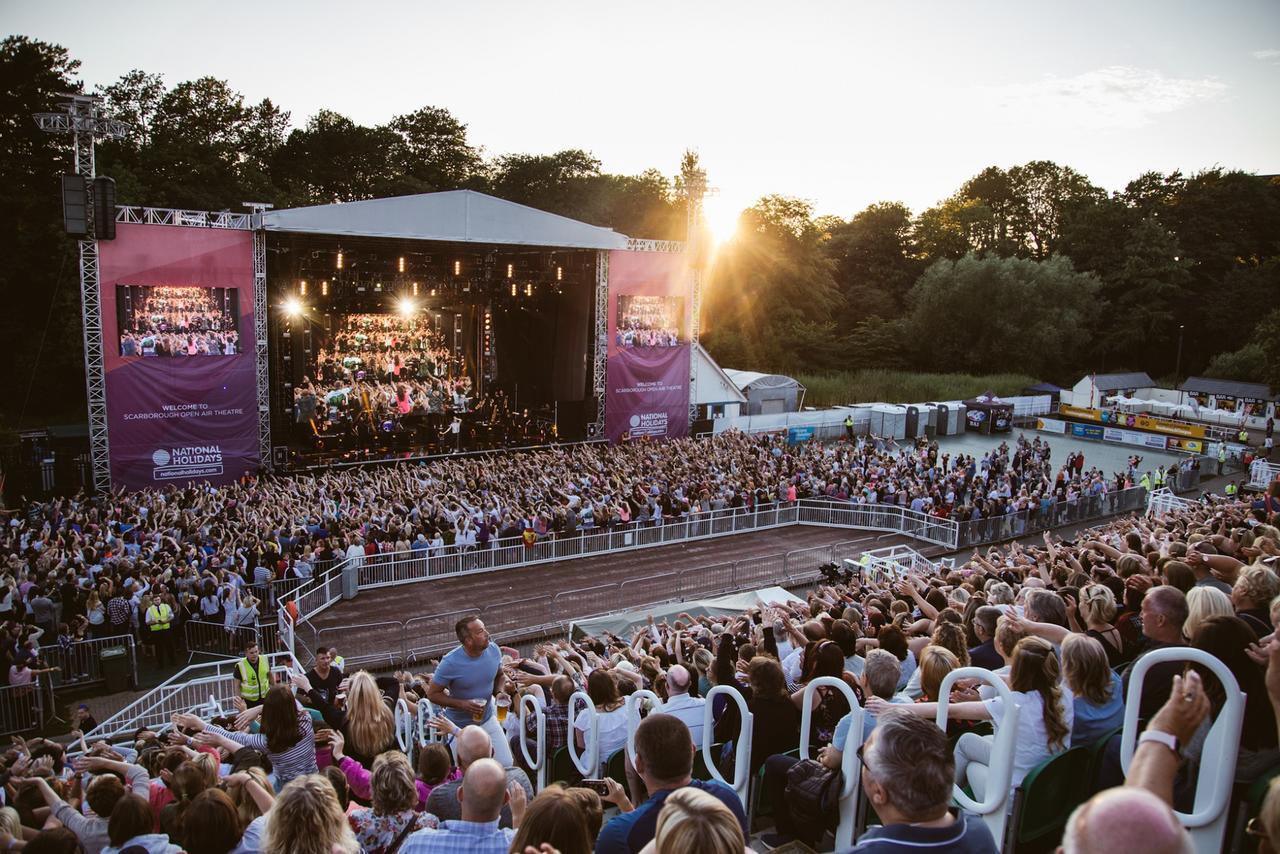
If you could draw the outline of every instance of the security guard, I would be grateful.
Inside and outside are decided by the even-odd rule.
[[[1225,486],[1225,494],[1228,499],[1235,499],[1238,494],[1239,488],[1236,482],[1232,481]]]
[[[851,414],[847,414],[844,423],[843,421],[847,439],[852,442],[854,438],[854,433],[853,429],[854,425],[854,420]]]
[[[144,619],[156,649],[160,666],[177,663],[173,642],[172,622],[173,618],[173,610],[171,606],[157,597],[146,610]]]
[[[1162,488],[1165,486],[1166,475],[1164,469],[1158,466],[1154,473],[1154,484],[1157,489]]]
[[[248,708],[256,707],[261,705],[272,686],[270,668],[266,658],[261,656],[257,642],[250,640],[244,649],[245,655],[237,661],[234,677],[240,684],[240,695]]]
[[[1150,492],[1152,488],[1151,478],[1149,473],[1144,473],[1139,482],[1139,486],[1148,492]]]
[[[1242,444],[1248,444],[1249,435],[1247,429],[1242,426],[1238,433],[1238,441]]]

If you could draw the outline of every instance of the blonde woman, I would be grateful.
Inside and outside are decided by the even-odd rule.
[[[686,787],[676,790],[667,797],[658,816],[653,840],[641,850],[643,854],[684,854],[691,851],[700,854],[743,854],[747,850],[741,827],[736,817],[720,800],[700,789]]]
[[[248,828],[268,810],[274,797],[273,788],[264,769],[259,766],[253,766],[241,772],[234,773],[226,778],[226,790],[236,808],[241,826]]]
[[[1197,586],[1187,593],[1188,616],[1183,627],[1183,632],[1188,639],[1194,637],[1200,626],[1208,619],[1215,616],[1231,616],[1235,614],[1230,597],[1219,589],[1207,586]]]
[[[1081,590],[1078,608],[1073,606],[1069,598],[1067,607],[1068,615],[1073,631],[1080,632],[1098,640],[1105,650],[1109,666],[1113,668],[1120,666],[1132,657],[1119,630],[1113,624],[1117,611],[1114,594],[1110,588],[1101,584],[1090,584]]]
[[[1010,792],[1020,784],[1028,772],[1043,761],[1067,749],[1074,719],[1074,707],[1064,701],[1060,685],[1061,673],[1059,662],[1051,644],[1041,637],[1023,637],[1014,648],[1009,683],[1018,709],[1016,746]],[[957,784],[969,783],[977,800],[985,800],[993,737],[964,733],[955,746]],[[948,703],[947,712],[949,720],[991,720],[998,730],[1005,712],[1003,698],[997,696],[987,700]],[[927,718],[935,718],[938,703],[922,702],[909,705],[892,705],[880,698],[869,698],[864,708],[877,717],[894,708]]]
[[[332,786],[321,774],[308,774],[293,779],[284,787],[268,814],[259,849],[263,854],[357,854],[360,849]]]
[[[363,854],[384,854],[391,849],[397,840],[423,828],[437,828],[440,824],[431,813],[415,811],[418,801],[418,791],[413,771],[406,756],[398,751],[388,751],[381,754],[374,760],[370,782],[372,807],[355,811],[350,815],[350,822]]]
[[[1272,627],[1269,616],[1268,605],[1280,592],[1280,581],[1275,572],[1263,566],[1255,565],[1242,569],[1232,589],[1230,598],[1237,616],[1244,620],[1260,639],[1272,633]]]
[[[358,671],[349,679],[345,708],[340,710],[331,705],[323,695],[313,689],[307,677],[297,675],[293,677],[294,684],[307,695],[313,707],[319,710],[330,727],[342,733],[346,755],[365,767],[370,767],[376,756],[397,746],[394,728],[394,715],[373,677],[366,671]]]
[[[1120,676],[1110,668],[1102,643],[1096,639],[1082,634],[1071,634],[1064,639],[1061,646],[1062,663],[1065,679],[1074,697],[1071,747],[1091,744],[1123,723],[1124,707],[1123,684]]]

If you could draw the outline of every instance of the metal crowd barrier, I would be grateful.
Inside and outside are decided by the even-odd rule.
[[[194,620],[189,620],[183,625],[189,664],[198,655],[238,658],[244,654],[244,650],[251,642],[259,645],[260,651],[265,652],[275,651],[273,647],[264,644],[258,626],[228,626],[224,624]]]
[[[12,685],[0,686],[0,735],[14,735],[40,729],[44,721],[44,706],[45,684],[42,677],[35,677],[30,685]]]
[[[117,635],[108,637],[75,641],[67,645],[53,644],[41,646],[38,651],[40,657],[47,665],[60,668],[46,676],[53,690],[86,687],[105,683],[102,663],[102,651],[110,649],[124,649],[129,661],[130,685],[135,684],[137,671],[136,642],[132,635]]]

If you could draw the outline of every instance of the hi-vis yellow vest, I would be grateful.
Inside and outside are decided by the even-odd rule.
[[[246,658],[241,658],[237,663],[237,667],[241,680],[241,697],[248,702],[255,702],[264,698],[270,689],[269,667],[265,656],[259,656],[256,671]]]
[[[150,630],[154,632],[169,630],[172,617],[171,608],[166,604],[162,603],[158,606],[153,604],[148,608],[146,616],[149,623]]]

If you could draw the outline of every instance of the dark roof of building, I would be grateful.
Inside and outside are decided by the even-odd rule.
[[[1130,373],[1100,374],[1094,376],[1093,381],[1096,388],[1100,391],[1113,391],[1126,389],[1149,388],[1157,385],[1146,372],[1128,372]]]
[[[1190,377],[1179,386],[1180,391],[1204,393],[1259,400],[1277,400],[1277,396],[1272,394],[1270,388],[1264,384],[1234,381],[1203,377]]]

